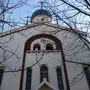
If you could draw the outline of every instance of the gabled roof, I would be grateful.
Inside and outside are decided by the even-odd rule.
[[[57,25],[53,24],[41,23],[33,23],[35,24],[30,24],[22,27],[11,30],[4,32],[0,33],[0,37],[2,37],[12,34],[20,32],[28,29],[33,28],[37,26],[44,25],[53,27],[57,27]]]
[[[33,28],[37,26],[43,25],[52,27],[57,28],[64,28],[60,26],[55,24],[49,23],[31,23],[33,24],[26,25],[22,27],[11,30],[4,32],[0,33],[0,37],[2,37],[16,33],[23,31],[28,29]]]
[[[22,27],[11,30],[4,32],[0,33],[0,39],[1,37],[5,37],[5,36],[9,35],[23,31],[29,29],[42,25],[43,25],[56,28],[69,31],[72,32],[74,31],[69,28],[61,26],[56,24],[48,23],[31,23],[33,24],[26,25]],[[88,35],[88,33],[82,31],[76,30],[77,32],[84,36],[86,36],[87,33]],[[83,32],[83,35],[82,33]],[[85,33],[85,35],[84,34]]]

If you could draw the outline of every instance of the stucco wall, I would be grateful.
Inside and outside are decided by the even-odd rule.
[[[48,26],[40,25],[42,26],[37,26],[20,32],[5,36],[0,39],[2,43],[1,44],[1,45],[7,52],[4,57],[3,53],[5,53],[1,47],[0,50],[1,54],[0,52],[1,59],[0,59],[1,61],[5,59],[6,57],[6,61],[2,63],[5,67],[5,71],[11,71],[16,69],[21,69],[22,61],[23,59],[24,47],[26,40],[34,35],[45,33],[47,34],[51,34],[61,41],[63,47],[66,60],[78,61],[81,62],[90,63],[90,51],[88,51],[88,49],[84,44],[76,35],[69,31],[58,29],[60,28],[56,28]],[[63,71],[62,62],[61,53],[59,52],[49,52],[51,53],[47,53],[43,56],[41,61],[32,67],[32,87],[31,85],[32,90],[36,90],[40,83],[40,65],[45,64],[48,66],[49,72],[49,81],[51,85],[58,89],[57,79],[56,72],[56,68],[57,66],[61,66],[63,75],[64,88],[66,89],[65,80]],[[83,73],[82,79],[75,84],[72,83],[72,81],[83,69],[82,70],[82,65],[78,64],[73,64],[69,62],[66,62],[67,69],[70,85],[71,90],[89,90],[86,79],[84,74]],[[6,72],[4,73],[1,88],[1,90],[17,90],[19,89],[20,77],[20,71],[16,72]],[[26,55],[26,59],[25,68],[29,66],[30,66],[36,62],[36,58],[39,60],[40,56],[41,58],[42,53],[37,53],[37,57],[36,57],[36,53],[27,53]],[[26,71],[25,69],[24,79],[23,90],[25,90],[26,75]],[[80,75],[77,79],[81,77]],[[11,56],[10,58],[8,57]],[[42,47],[43,49],[43,46]]]

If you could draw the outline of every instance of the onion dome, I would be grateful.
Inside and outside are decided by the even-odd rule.
[[[34,23],[40,23],[47,22],[51,22],[52,18],[52,17],[51,13],[44,9],[40,9],[36,11],[32,14],[31,18],[31,22]]]

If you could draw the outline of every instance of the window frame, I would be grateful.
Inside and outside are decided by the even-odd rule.
[[[4,67],[2,66],[0,66],[0,85],[1,87],[3,77],[4,71]]]
[[[35,43],[33,46],[33,50],[37,50],[41,50],[41,47],[39,43]],[[38,48],[39,49],[37,49],[37,48]]]
[[[46,65],[41,65],[40,67],[40,83],[42,83],[44,79],[45,77],[47,82],[48,81],[49,81],[48,68]],[[47,70],[45,72],[41,70],[42,69],[43,69],[46,68]],[[45,74],[45,75],[44,76],[44,74]]]
[[[89,89],[90,89],[90,66],[83,66],[83,69],[86,79]]]
[[[60,66],[56,67],[56,68],[57,81],[59,90],[64,90],[64,84],[63,79],[62,70]],[[59,71],[58,73],[57,71],[58,69]],[[61,74],[61,75],[60,76],[60,74]],[[61,79],[61,80],[60,81],[60,79]],[[62,82],[62,83],[61,84],[61,82]]]
[[[47,43],[46,46],[46,50],[53,50],[54,48],[52,43]]]
[[[31,90],[31,86],[32,78],[32,68],[31,67],[27,67],[26,76],[26,81],[25,90]]]

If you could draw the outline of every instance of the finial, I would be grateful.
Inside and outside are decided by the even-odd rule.
[[[44,3],[43,1],[40,2],[41,6],[41,9],[43,9]]]
[[[26,21],[26,25],[28,25],[29,19],[31,17],[27,16],[26,18],[27,20]]]

